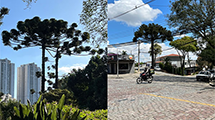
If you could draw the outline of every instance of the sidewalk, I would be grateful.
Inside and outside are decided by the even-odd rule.
[[[139,77],[139,76],[141,72],[136,72],[138,73],[133,73],[123,74],[119,74],[118,76],[115,74],[108,74],[108,78],[115,79],[131,78],[135,78]],[[167,73],[159,71],[155,71],[155,74],[152,76],[168,76],[183,77],[196,77],[196,75],[188,75],[184,76],[172,74],[171,73]]]
[[[171,73],[167,73],[159,71],[155,71],[155,75],[169,76],[183,77],[196,77],[196,75],[188,75],[184,76],[172,74]]]
[[[114,79],[118,79],[129,78],[135,78],[139,77],[140,73],[130,73],[126,74],[119,74],[117,77],[117,74],[108,74],[108,78]]]

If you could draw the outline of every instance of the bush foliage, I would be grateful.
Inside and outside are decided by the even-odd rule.
[[[45,98],[47,101],[48,102],[50,103],[54,101],[59,101],[62,95],[64,94],[66,98],[65,99],[65,104],[68,105],[72,104],[73,106],[78,104],[77,103],[77,102],[75,98],[74,99],[74,95],[73,92],[70,91],[66,89],[55,89],[51,90],[47,92],[42,94],[43,98]]]
[[[73,92],[74,93],[74,97],[77,99],[78,107],[82,109],[88,109],[92,111],[98,109],[107,109],[107,70],[106,59],[105,57],[95,56],[94,57],[93,56],[84,70],[74,70],[75,73],[74,74],[70,74],[66,77],[64,78],[64,82],[65,80],[67,84],[66,89]]]
[[[182,75],[182,71],[180,67],[174,67],[170,64],[166,63],[168,64],[160,63],[159,62],[159,67],[163,70],[169,73],[178,74],[178,75]],[[184,69],[183,68],[183,70],[184,70]]]
[[[65,95],[62,95],[62,96],[58,103],[56,102],[48,103],[47,100],[42,98],[42,94],[34,105],[31,105],[29,101],[28,100],[28,105],[21,104],[20,102],[16,102],[17,105],[12,105],[11,106],[9,102],[7,103],[0,103],[3,104],[8,104],[8,106],[10,105],[10,110],[11,113],[4,117],[3,119],[3,117],[0,119],[7,120],[107,120],[107,110],[99,110],[93,111],[85,110],[81,110],[72,106],[73,105],[64,105],[65,99],[66,98]],[[6,112],[5,108],[1,110],[3,111],[2,113],[1,111],[0,116],[3,116],[3,112]]]

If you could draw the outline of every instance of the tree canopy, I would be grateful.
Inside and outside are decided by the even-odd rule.
[[[154,44],[155,42],[160,43],[166,41],[166,40],[171,41],[173,40],[172,32],[161,26],[157,24],[152,23],[151,25],[151,22],[148,26],[144,24],[140,26],[138,30],[134,33],[135,37],[133,38],[133,42],[138,42],[136,41],[140,40],[146,43],[151,43],[151,47],[152,63],[152,67],[154,67]]]
[[[161,55],[162,51],[161,47],[162,49],[162,47],[156,43],[154,45],[154,59],[156,60],[157,55]],[[152,54],[151,50],[152,50],[150,46],[150,50],[148,52],[150,55],[151,57],[152,55],[151,52]]]
[[[124,51],[123,49],[122,54],[123,55],[127,55],[127,51]]]
[[[86,30],[89,32],[92,38],[92,43],[98,45],[102,43],[106,43],[107,41],[107,20],[108,22],[107,13],[107,0],[84,0],[83,3],[83,7],[82,12],[80,16],[80,23],[84,25]]]
[[[180,39],[175,40],[170,42],[170,45],[174,47],[177,51],[180,56],[179,56],[181,60],[181,68],[183,71],[183,69],[185,65],[185,58],[189,53],[190,52],[196,52],[198,50],[197,45],[197,41],[190,37],[186,36]],[[183,72],[182,70],[182,74],[183,76]]]
[[[64,83],[67,83],[66,89],[67,89],[73,92],[74,93],[74,97],[77,98],[77,101],[80,108],[87,108],[91,110],[100,109],[107,109],[107,62],[106,57],[101,57],[97,55],[98,56],[93,56],[84,70],[74,70],[75,72],[74,74],[70,74],[66,77],[63,78]],[[66,86],[62,87],[65,88],[65,87]]]
[[[215,66],[215,57],[214,52],[215,54],[215,49],[213,48],[209,45],[207,45],[205,49],[201,51],[201,52],[198,56],[200,57],[202,61],[206,61],[214,66]]]
[[[102,43],[106,43],[107,41],[107,23],[108,19],[107,16],[107,0],[84,0],[83,3],[83,7],[82,11],[80,15],[80,23],[85,26],[85,30],[89,33],[90,33],[92,39],[92,43],[98,46]],[[22,1],[27,3],[27,7],[29,7],[33,1],[35,2],[38,0],[24,0]]]
[[[212,48],[215,48],[215,18],[215,1],[213,0],[176,0],[173,2],[171,2],[171,10],[172,12],[167,16],[168,18],[168,22],[169,26],[176,28],[178,29],[174,32],[178,34],[194,33],[192,34],[197,37],[201,37],[203,40],[203,45],[206,41]]]
[[[202,70],[203,67],[208,66],[209,68],[213,68],[213,64],[207,61],[203,58],[202,57],[198,57],[196,61],[200,70]],[[207,56],[206,59],[208,58]]]
[[[9,9],[4,7],[3,6],[0,10],[0,27],[2,24],[2,22],[1,22],[5,15],[7,15],[9,13]]]

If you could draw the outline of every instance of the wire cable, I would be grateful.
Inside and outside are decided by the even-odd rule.
[[[134,6],[136,7],[132,9],[118,15],[111,18],[108,18],[108,21],[113,19],[119,17],[128,13],[141,7],[154,1],[155,0],[150,0],[150,1],[138,6]]]

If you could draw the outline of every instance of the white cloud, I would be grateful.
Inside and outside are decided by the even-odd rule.
[[[143,52],[141,53],[140,54],[140,62],[144,62],[151,61],[151,57],[148,52],[151,46],[151,44],[147,43],[149,44],[145,44],[141,43],[140,46],[140,52]],[[135,57],[135,61],[138,61],[138,49],[137,45],[132,45],[128,46],[118,47],[118,51],[119,55],[121,52],[119,51],[123,51],[123,50],[127,52],[127,54],[133,54]],[[159,57],[171,54],[178,54],[176,50],[174,49],[169,49],[173,47],[167,45],[164,43],[158,43],[162,48],[163,52],[161,53],[163,54],[156,56]],[[113,52],[113,53],[117,53],[117,48],[108,48],[108,53]],[[196,60],[197,58],[197,56],[192,53],[189,53],[190,57],[192,60]]]
[[[163,13],[158,9],[154,9],[152,8],[147,4],[134,10],[126,14],[119,17],[112,19],[116,21],[121,21],[126,23],[127,25],[137,27],[135,26],[139,26],[143,23],[142,22],[148,21],[152,21],[157,18],[157,15]],[[119,1],[114,1],[114,3],[112,3],[108,4],[108,18],[110,18],[110,19],[125,12],[134,8],[137,6],[144,4],[142,0],[117,0]]]
[[[182,34],[180,35],[176,35],[172,37],[180,39],[178,38],[182,38],[189,35],[186,34]]]
[[[72,73],[70,72],[74,69],[84,69],[86,66],[86,64],[74,64],[73,66],[65,67],[66,66],[62,67],[59,68],[59,72],[66,73]]]

